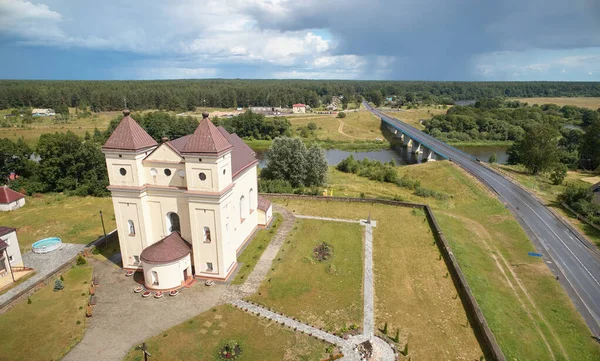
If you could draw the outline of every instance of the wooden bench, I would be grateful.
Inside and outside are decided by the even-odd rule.
[[[95,286],[97,286],[99,283],[99,278],[98,276],[94,276],[92,280],[92,284]]]
[[[90,289],[89,291],[90,295],[95,295],[95,287],[92,283],[92,285],[90,285]]]
[[[97,296],[93,295],[91,295],[89,301],[88,305],[91,306],[96,305],[97,301]]]
[[[88,305],[86,308],[86,317],[92,317],[92,306]]]

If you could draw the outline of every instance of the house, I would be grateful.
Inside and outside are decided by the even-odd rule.
[[[227,280],[236,268],[238,254],[257,229],[261,220],[270,218],[271,207],[259,209],[257,190],[257,160],[254,152],[235,134],[230,134],[222,127],[216,127],[205,112],[194,133],[172,140],[164,139],[160,145],[133,120],[126,109],[122,119],[102,148],[105,155],[118,233],[124,269],[143,271],[145,286],[151,289],[166,290],[180,287],[194,277],[205,279]]]
[[[15,191],[11,189],[7,186],[2,186],[0,189],[0,211],[11,211],[20,208],[25,205],[25,196],[22,194]]]
[[[306,113],[306,106],[305,104],[297,103],[299,104],[294,104],[292,107],[292,112],[295,114],[302,114]]]
[[[258,205],[257,207],[259,211],[258,214],[258,223],[260,227],[265,227],[271,222],[272,218],[272,203],[266,197],[258,196]]]
[[[0,279],[6,277],[10,277],[12,282],[12,277],[13,268],[17,267],[19,268],[23,268],[23,262],[15,228],[0,226]],[[3,284],[6,282],[0,282]]]
[[[55,111],[53,109],[47,108],[35,108],[37,109],[32,109],[32,116],[36,117],[41,116],[53,116],[55,115]]]
[[[600,205],[600,182],[597,183],[591,187],[591,189],[593,193],[593,197],[592,202],[598,205]]]

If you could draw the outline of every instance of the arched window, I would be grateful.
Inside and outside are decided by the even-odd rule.
[[[255,209],[255,205],[253,200],[254,198],[254,194],[253,196],[254,191],[255,190],[251,189],[249,191],[249,201],[248,199],[249,206],[249,210],[252,211]]]
[[[239,211],[240,209],[240,216],[241,220],[244,220],[245,216],[245,212],[246,208],[245,203],[245,198],[246,197],[242,196],[240,198]]]
[[[132,236],[136,235],[135,234],[135,226],[132,220],[130,220],[126,221],[128,222],[129,235]]]
[[[204,235],[203,235],[205,244],[206,243],[210,243],[211,241],[211,235],[209,227],[205,227],[207,226],[203,227],[203,231]]]
[[[181,232],[180,225],[180,221],[179,217],[177,213],[171,212],[167,214],[167,227],[168,233],[174,232],[177,231]]]

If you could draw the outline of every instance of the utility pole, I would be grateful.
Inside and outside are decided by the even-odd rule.
[[[99,212],[101,220],[104,236],[104,242],[102,243],[106,244],[107,240],[107,236],[105,228],[105,225],[103,219],[103,214],[101,210]]]

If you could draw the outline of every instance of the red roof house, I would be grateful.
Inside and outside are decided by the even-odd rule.
[[[22,194],[15,191],[11,189],[7,186],[2,186],[0,189],[0,211],[9,211],[17,209],[21,207],[25,204],[25,196]]]

